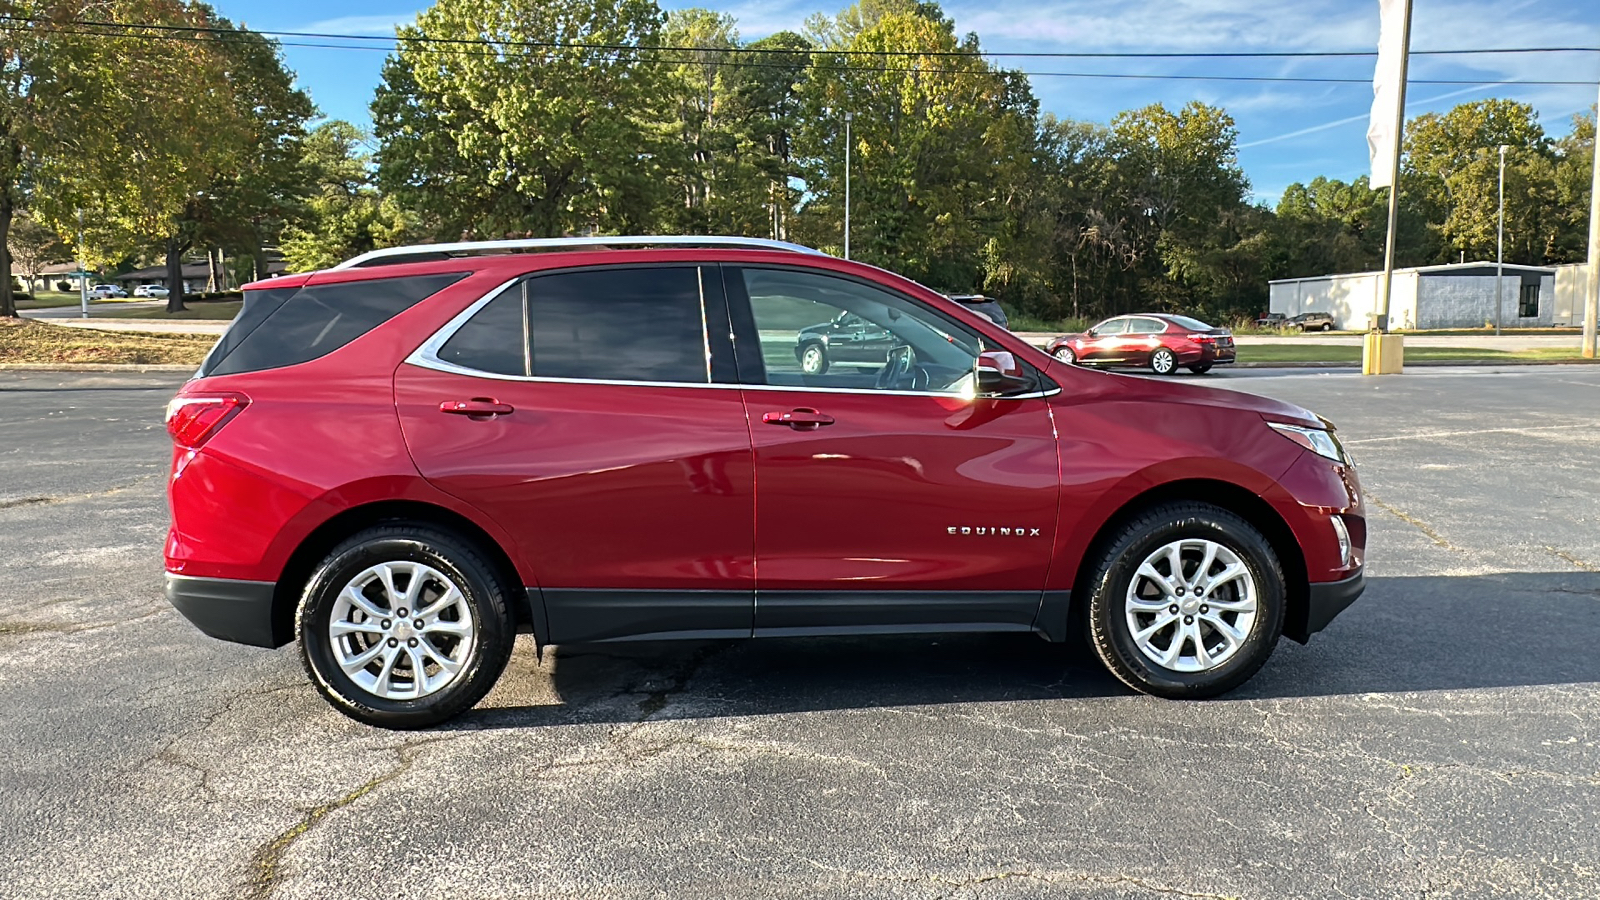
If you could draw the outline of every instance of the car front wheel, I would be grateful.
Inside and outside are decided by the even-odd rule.
[[[808,375],[820,375],[825,374],[829,367],[829,362],[822,345],[817,343],[807,345],[802,351],[800,360],[802,371]]]
[[[1099,658],[1118,679],[1138,691],[1172,699],[1204,699],[1228,692],[1252,677],[1268,660],[1281,633],[1286,603],[1285,581],[1278,558],[1262,534],[1239,516],[1210,504],[1183,502],[1163,505],[1142,513],[1115,534],[1092,572],[1088,616],[1091,641]]]
[[[318,691],[340,712],[363,723],[390,728],[422,728],[447,720],[477,703],[493,686],[506,665],[515,635],[507,605],[507,588],[493,565],[470,543],[449,532],[425,525],[396,524],[374,527],[358,533],[334,548],[315,570],[301,598],[295,622],[304,664]]]
[[[1055,358],[1067,364],[1076,364],[1076,358],[1074,351],[1069,346],[1062,346],[1054,351]]]

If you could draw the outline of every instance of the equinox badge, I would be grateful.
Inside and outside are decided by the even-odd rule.
[[[1041,530],[1037,528],[978,526],[948,526],[947,533],[951,535],[974,536],[1006,536],[1029,537],[1041,536]]]

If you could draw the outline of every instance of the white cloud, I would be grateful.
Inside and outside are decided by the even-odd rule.
[[[412,23],[419,14],[414,11],[409,13],[390,15],[372,15],[346,16],[322,20],[292,29],[296,31],[314,32],[331,34],[372,35],[392,36],[398,26]]]

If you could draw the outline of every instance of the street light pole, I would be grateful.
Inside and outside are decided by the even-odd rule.
[[[844,210],[844,259],[850,259],[850,223],[851,187],[851,125],[854,113],[847,111],[844,113],[845,133],[845,187]]]
[[[1497,246],[1495,332],[1497,336],[1501,334],[1503,278],[1503,253],[1505,202],[1504,196],[1505,180],[1505,164],[1508,145],[1501,144],[1499,148],[1499,205],[1497,235]]]
[[[78,277],[80,288],[80,299],[81,317],[85,319],[89,318],[88,299],[87,274],[86,264],[84,258],[84,216],[83,211],[80,207],[77,211],[78,224],[77,243],[77,252]]]

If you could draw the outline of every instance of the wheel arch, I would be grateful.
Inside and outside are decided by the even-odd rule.
[[[292,551],[274,588],[272,611],[272,630],[275,643],[280,646],[293,640],[295,610],[302,592],[317,564],[339,543],[362,530],[379,524],[408,522],[435,526],[451,532],[471,542],[488,557],[509,590],[508,604],[514,612],[517,630],[542,632],[535,616],[543,610],[535,610],[521,576],[506,549],[478,524],[461,514],[441,506],[416,500],[381,500],[342,510],[314,528]]]
[[[1148,509],[1170,502],[1191,501],[1208,503],[1238,515],[1262,533],[1278,557],[1286,581],[1287,601],[1283,634],[1302,633],[1309,609],[1309,583],[1304,553],[1288,522],[1267,500],[1251,490],[1230,482],[1204,478],[1192,478],[1165,482],[1146,489],[1125,501],[1100,523],[1084,546],[1072,583],[1072,597],[1088,599],[1092,569],[1089,561],[1097,558],[1121,526]],[[1087,602],[1073,602],[1072,633],[1081,633]]]

